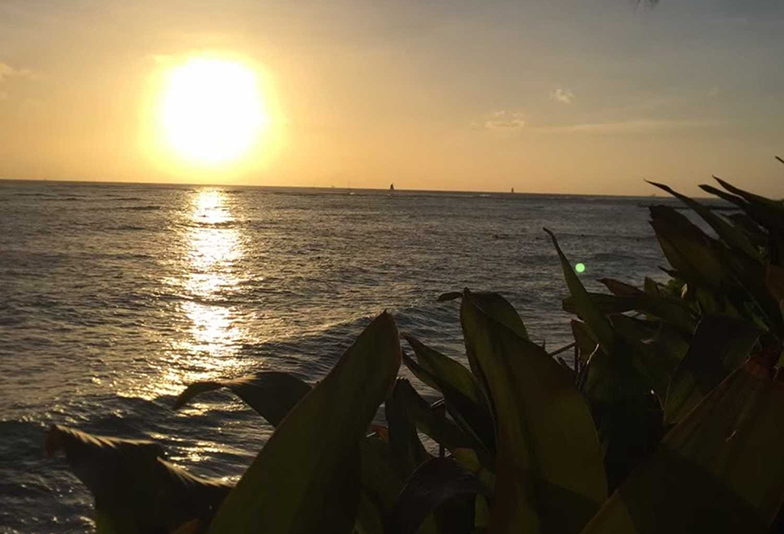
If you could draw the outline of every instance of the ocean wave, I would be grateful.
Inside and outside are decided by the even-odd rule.
[[[122,206],[115,208],[119,210],[140,211],[146,211],[161,210],[163,206],[157,205],[142,205],[140,206]]]
[[[134,225],[118,225],[120,226],[106,227],[106,230],[113,231],[141,231],[149,229],[146,227]]]

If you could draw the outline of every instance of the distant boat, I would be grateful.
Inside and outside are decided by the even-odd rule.
[[[392,183],[389,188],[390,191],[394,191],[395,189],[394,184]]]
[[[515,191],[513,186],[511,189],[511,193],[514,193]]]

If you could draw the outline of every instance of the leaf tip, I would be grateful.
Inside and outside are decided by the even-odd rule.
[[[451,292],[447,292],[440,295],[437,299],[438,302],[442,302],[454,300],[460,298],[462,295],[462,293],[457,291],[453,291]]]

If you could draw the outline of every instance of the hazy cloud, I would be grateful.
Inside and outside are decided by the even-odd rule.
[[[28,77],[32,75],[32,72],[28,69],[16,69],[8,64],[6,63],[0,62],[0,82],[2,82],[6,79],[13,77]]]
[[[713,86],[706,92],[706,96],[709,98],[715,98],[719,93],[719,88],[715,86]]]
[[[487,116],[483,124],[484,129],[495,131],[510,131],[519,130],[525,127],[526,122],[523,114],[524,113],[506,110],[503,110],[494,112]]]
[[[33,78],[33,72],[28,69],[17,69],[6,63],[0,61],[0,102],[10,98],[10,94],[7,89],[8,83],[11,78]]]
[[[9,77],[11,76],[14,71],[14,69],[7,64],[0,62],[0,82],[2,82],[4,78]]]
[[[561,88],[557,88],[551,92],[550,97],[554,100],[560,102],[564,104],[571,104],[575,96],[573,92],[569,90]]]
[[[590,123],[548,127],[538,129],[543,131],[600,134],[624,134],[647,133],[705,127],[721,125],[722,121],[698,120],[651,120],[641,119],[616,122]]]

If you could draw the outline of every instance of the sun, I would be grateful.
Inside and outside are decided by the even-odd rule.
[[[170,69],[166,76],[159,106],[159,127],[164,141],[177,157],[188,163],[207,167],[220,166],[239,161],[256,146],[268,127],[269,119],[257,74],[254,70],[238,62],[228,60],[208,58],[192,58]]]

